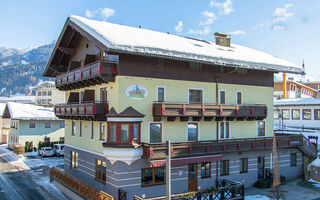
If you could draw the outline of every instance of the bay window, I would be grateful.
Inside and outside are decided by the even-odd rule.
[[[132,123],[134,122],[126,123],[115,123],[111,122],[109,123],[108,124],[108,134],[107,141],[110,143],[130,143],[133,141],[140,142],[140,123]]]

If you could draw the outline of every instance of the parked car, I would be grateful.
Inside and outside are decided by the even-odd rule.
[[[56,156],[64,156],[64,144],[55,144],[54,147],[54,151]]]
[[[54,151],[51,147],[42,147],[40,151],[39,150],[39,155],[43,157],[48,156],[54,156],[55,152]]]

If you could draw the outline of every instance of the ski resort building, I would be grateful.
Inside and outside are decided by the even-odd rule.
[[[46,77],[55,77],[58,90],[66,91],[66,103],[55,105],[55,116],[66,120],[65,137],[65,173],[99,190],[104,191],[118,200],[123,192],[129,200],[135,195],[146,198],[165,196],[165,141],[171,140],[172,194],[201,190],[214,186],[215,182],[221,179],[243,182],[249,187],[257,180],[265,177],[265,169],[271,167],[271,147],[274,126],[273,119],[273,74],[278,72],[303,73],[302,67],[252,49],[231,43],[227,35],[215,33],[216,42],[206,41],[104,22],[91,20],[76,16],[72,16],[67,19],[43,74]],[[280,174],[288,178],[296,177],[302,175],[303,159],[313,158],[317,155],[312,145],[300,135],[287,135],[277,137]]]
[[[50,106],[54,105],[58,103],[65,103],[65,92],[57,89],[56,90],[55,83],[50,81],[45,81],[43,82],[39,82],[39,84],[33,87],[30,88],[34,91],[35,91],[36,97],[36,104],[39,105],[46,106]]]
[[[25,104],[12,102],[8,102],[4,111],[3,118],[10,120],[10,132],[8,140],[9,147],[13,144],[20,144],[25,147],[26,142],[33,142],[33,146],[38,147],[39,142],[45,142],[64,141],[64,120],[61,120],[56,117],[53,111],[53,108],[48,108],[29,104]]]

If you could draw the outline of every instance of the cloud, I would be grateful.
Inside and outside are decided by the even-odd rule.
[[[201,13],[202,15],[202,16],[206,17],[206,20],[205,21],[201,21],[200,24],[200,26],[205,26],[213,24],[214,20],[218,19],[217,18],[216,16],[213,12],[205,11]]]
[[[175,31],[178,32],[182,32],[183,30],[183,22],[181,21],[179,21],[177,25],[175,27]]]
[[[106,20],[110,17],[115,14],[115,10],[111,9],[112,8],[104,7],[106,8],[101,8],[94,10],[86,10],[85,12],[85,16],[89,18],[93,18],[100,14],[101,17],[105,20]]]
[[[191,34],[208,35],[206,34],[209,34],[211,32],[211,28],[206,26],[204,26],[202,31],[201,29],[197,30],[189,29],[188,33]]]
[[[237,31],[229,32],[229,34],[234,35],[245,35],[245,32],[241,30],[235,30]]]
[[[224,15],[228,15],[234,11],[233,7],[232,6],[232,0],[227,0],[225,1],[226,2],[220,3],[213,1],[210,2],[210,7],[215,7],[219,9],[219,13],[217,14]]]
[[[274,12],[274,16],[272,20],[272,28],[275,30],[280,30],[284,29],[286,24],[285,22],[294,15],[294,14],[287,11],[294,5],[292,4],[285,4],[284,7],[280,8],[276,8],[276,10]]]

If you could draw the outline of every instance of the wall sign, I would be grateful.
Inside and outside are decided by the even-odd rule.
[[[125,92],[127,96],[131,99],[138,100],[142,100],[146,98],[147,98],[148,94],[148,89],[140,85],[136,84],[134,85],[130,85],[130,86],[126,88]]]

